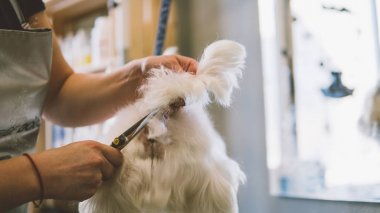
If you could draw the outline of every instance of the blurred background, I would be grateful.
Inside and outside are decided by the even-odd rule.
[[[369,122],[370,103],[366,105],[373,89],[377,84],[379,66],[376,0],[349,0],[345,1],[323,0],[172,0],[165,48],[175,47],[181,55],[198,58],[207,44],[219,39],[230,39],[242,43],[248,50],[247,66],[240,84],[240,89],[234,93],[232,108],[224,109],[216,105],[209,108],[214,124],[225,140],[229,155],[238,161],[248,177],[247,183],[239,188],[239,207],[241,213],[308,213],[331,212],[340,213],[361,212],[370,213],[380,211],[380,205],[372,201],[368,203],[349,201],[368,201],[377,196],[380,179],[379,161],[380,153],[376,127]],[[65,57],[77,72],[107,72],[132,60],[153,54],[161,0],[45,0],[46,6]],[[76,140],[99,138],[107,123],[79,128],[63,128],[45,122],[39,142],[40,149],[60,146]],[[47,200],[43,208],[30,212],[76,212],[77,203],[52,200]],[[367,186],[367,192],[354,187],[362,199],[343,197],[354,193],[346,190],[343,194],[322,194],[332,187],[359,185],[363,183]],[[367,146],[357,145],[359,141]],[[362,117],[362,125],[357,125]],[[354,174],[363,174],[356,178]]]

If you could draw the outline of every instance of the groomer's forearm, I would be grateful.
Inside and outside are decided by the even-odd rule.
[[[88,125],[103,121],[111,116],[120,108],[124,106],[129,102],[134,100],[136,96],[135,91],[142,77],[139,63],[130,63],[120,71],[108,74],[78,74],[73,71],[64,58],[61,51],[56,37],[53,32],[53,51],[51,71],[51,75],[47,97],[43,109],[43,115],[50,120],[63,126],[79,126]],[[41,12],[30,18],[30,24],[36,28],[52,28],[51,24],[45,12]]]
[[[38,184],[38,180],[36,175],[30,163],[26,157],[18,157],[7,160],[0,161],[0,212],[5,212],[5,211],[32,200],[38,200],[41,192]]]
[[[80,126],[92,124],[103,121],[113,115],[116,111],[130,102],[134,101],[137,96],[136,90],[142,79],[142,75],[138,63],[130,63],[124,68],[111,74],[73,74],[68,77],[61,88],[59,92],[56,96],[52,97],[50,101],[45,108],[44,113],[45,116],[54,122],[64,126]]]
[[[44,116],[58,125],[75,127],[94,124],[103,121],[111,116],[119,109],[135,99],[136,95],[135,91],[142,78],[142,74],[140,70],[140,64],[137,60],[126,65],[118,71],[111,73],[83,74],[75,73],[67,63],[63,57],[56,38],[54,35],[53,40],[53,47],[52,70],[49,89],[43,110]]]

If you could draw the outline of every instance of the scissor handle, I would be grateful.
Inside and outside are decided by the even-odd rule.
[[[126,137],[123,134],[115,138],[111,144],[111,146],[115,148],[120,150],[124,148],[129,142]]]
[[[145,116],[141,119],[119,136],[115,138],[111,144],[111,146],[120,150],[124,148],[133,138],[135,136],[142,130],[141,126],[140,125],[147,119],[149,118],[154,114],[150,113],[149,114]],[[157,112],[152,112],[155,113]]]

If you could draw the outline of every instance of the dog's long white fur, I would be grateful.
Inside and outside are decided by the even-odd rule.
[[[135,139],[123,150],[124,158],[124,164],[114,179],[105,182],[93,197],[81,203],[80,212],[111,213],[232,213],[238,212],[237,199],[237,192],[239,184],[245,181],[245,176],[236,162],[227,156],[223,140],[214,128],[205,110],[205,106],[213,99],[209,98],[210,93],[220,105],[230,106],[232,90],[238,87],[238,79],[241,75],[244,67],[246,55],[245,48],[237,42],[226,40],[221,40],[211,44],[205,49],[196,75],[174,72],[163,68],[151,70],[152,75],[140,89],[144,97],[117,113],[115,122],[104,141],[110,141],[127,127],[152,110],[169,104],[176,98],[180,97],[185,99],[186,105],[165,123],[157,119],[152,120],[149,124],[148,138],[157,140],[163,147],[163,157],[155,159],[152,168],[152,160],[146,148],[139,138]]]

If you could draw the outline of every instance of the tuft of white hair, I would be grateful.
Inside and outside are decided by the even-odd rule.
[[[150,110],[166,105],[176,97],[183,97],[187,105],[197,102],[205,105],[210,102],[209,94],[213,95],[218,103],[226,107],[230,105],[231,100],[231,96],[233,89],[238,88],[238,80],[242,75],[242,71],[245,67],[246,52],[244,47],[240,44],[236,42],[228,40],[220,40],[211,44],[205,49],[199,64],[198,70],[196,75],[174,72],[164,67],[151,70],[152,75],[148,80],[147,84],[143,85],[140,89],[144,95],[143,102],[150,105]]]
[[[124,129],[149,112],[162,106],[166,106],[179,97],[185,99],[186,105],[164,123],[157,119],[152,120],[149,124],[147,138],[156,140],[161,154],[156,158],[152,159],[145,140],[140,137],[135,139],[123,149],[124,163],[117,175],[111,180],[104,183],[93,197],[80,204],[80,212],[111,213],[127,212],[132,213],[176,213],[180,212],[185,213],[201,212],[214,213],[233,213],[238,212],[237,197],[238,186],[247,179],[236,162],[227,156],[223,140],[217,132],[208,116],[204,106],[211,102],[210,94],[220,104],[226,107],[230,105],[233,88],[238,88],[238,78],[241,77],[245,62],[246,54],[245,48],[239,43],[228,40],[221,40],[210,44],[204,51],[196,75],[175,72],[163,67],[151,70],[152,74],[140,89],[144,97],[119,112],[114,123],[107,133],[105,141],[112,141],[113,137],[120,134]]]

